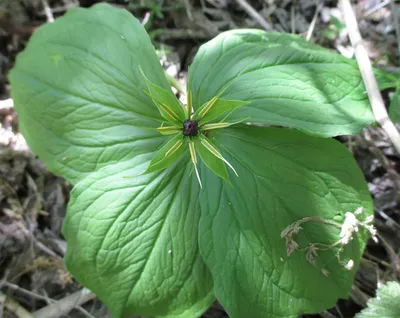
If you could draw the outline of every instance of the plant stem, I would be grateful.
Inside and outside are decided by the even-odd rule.
[[[170,75],[165,71],[164,72],[164,73],[170,85],[175,88],[182,94],[186,94],[184,89],[181,84],[177,79]]]
[[[379,90],[378,86],[367,51],[363,45],[362,39],[360,33],[354,12],[352,8],[349,0],[340,0],[339,5],[346,24],[347,30],[349,34],[350,40],[355,51],[355,55],[368,95],[375,118],[378,123],[386,133],[397,151],[400,155],[400,134],[394,124],[389,117]]]

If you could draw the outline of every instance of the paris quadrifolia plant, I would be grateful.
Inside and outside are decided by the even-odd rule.
[[[116,317],[132,314],[160,317],[187,318],[199,317],[217,299],[231,317],[295,317],[300,314],[319,312],[334,306],[338,298],[348,298],[355,274],[368,238],[376,235],[372,223],[372,201],[362,174],[348,148],[331,137],[356,134],[374,120],[356,62],[304,40],[300,36],[249,29],[227,31],[202,45],[189,68],[186,99],[184,104],[174,95],[161,67],[151,40],[142,26],[129,12],[101,3],[88,9],[76,8],[54,22],[40,27],[32,36],[24,52],[20,54],[9,76],[21,130],[33,152],[37,154],[50,170],[74,184],[63,227],[63,233],[68,245],[65,257],[66,266],[80,284],[92,290],[110,309]]]
[[[235,109],[249,103],[241,101],[226,100],[219,97],[224,90],[206,102],[193,113],[193,98],[191,90],[187,92],[187,105],[185,106],[170,92],[150,82],[142,71],[142,73],[148,87],[148,91],[144,91],[153,101],[160,113],[160,115],[166,122],[156,129],[163,135],[174,135],[153,157],[147,170],[149,172],[167,168],[180,158],[185,151],[185,148],[189,150],[191,160],[193,164],[200,187],[202,187],[201,181],[197,167],[197,154],[198,152],[205,165],[220,177],[228,181],[229,179],[225,164],[238,176],[235,170],[232,166],[222,155],[207,137],[209,131],[217,129],[226,128],[240,122],[225,122],[229,116]],[[229,113],[219,121],[212,122],[227,113]]]

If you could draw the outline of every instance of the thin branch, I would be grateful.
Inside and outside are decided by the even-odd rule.
[[[165,41],[168,40],[180,39],[181,40],[186,39],[207,40],[217,35],[219,33],[215,32],[210,32],[211,30],[207,32],[204,31],[199,29],[198,30],[186,29],[169,29],[167,28],[163,30],[163,31],[159,36],[160,39]]]
[[[338,313],[340,318],[344,318],[343,314],[342,314],[338,305],[336,304],[335,303],[335,308],[337,312]]]
[[[50,318],[57,317],[63,315],[67,313],[77,306],[79,306],[97,297],[88,289],[84,288],[84,289],[78,291],[58,301],[38,310],[33,313],[33,316],[39,318]]]
[[[48,23],[53,22],[55,21],[52,10],[46,0],[42,0],[42,3],[47,20]]]
[[[145,26],[148,22],[150,18],[151,14],[150,12],[146,12],[141,23],[141,25]]]
[[[400,13],[399,7],[395,2],[394,0],[392,1],[391,2],[391,14],[393,19],[393,23],[395,27],[397,40],[398,52],[400,55],[400,21],[399,17]]]
[[[7,282],[6,281],[5,286],[13,290],[21,293],[25,295],[25,296],[32,297],[32,298],[44,301],[51,301],[49,298],[35,293],[21,287],[17,285],[12,283]]]
[[[366,307],[367,302],[369,299],[368,295],[367,295],[355,284],[353,284],[351,288],[351,292],[350,297],[355,303],[363,307]]]
[[[54,13],[63,13],[73,8],[79,7],[79,2],[76,0],[69,0],[66,4],[61,6],[53,7],[51,9],[52,14],[54,15]],[[47,16],[45,10],[39,14],[43,14]],[[66,2],[65,0],[64,2]]]
[[[90,318],[97,318],[95,317],[89,312],[82,307],[78,306],[75,306],[75,309],[79,311],[86,316]]]
[[[51,306],[50,304],[54,304],[58,302],[59,301],[49,298],[50,297],[40,295],[36,293],[34,293],[19,286],[18,285],[7,282],[4,285],[11,289],[26,295],[26,296],[43,301],[47,302],[49,305],[47,308]],[[72,308],[74,308],[80,311],[85,315],[88,317],[93,318],[91,314],[81,307],[77,305],[76,305]],[[43,314],[43,311],[41,311],[41,314]],[[78,292],[81,293],[81,291]]]
[[[393,0],[386,0],[378,4],[364,13],[364,18],[369,16],[370,15],[374,14],[376,12],[392,2],[393,4]]]
[[[360,144],[364,146],[377,158],[380,163],[385,169],[393,182],[396,189],[397,189],[396,193],[396,197],[400,199],[400,176],[394,167],[388,159],[380,148],[376,146],[372,139],[371,134],[371,129],[367,128],[362,131],[361,138],[357,138]]]
[[[378,86],[367,51],[363,45],[362,39],[360,34],[355,15],[352,8],[349,0],[339,0],[340,8],[345,21],[350,40],[354,48],[357,61],[368,95],[375,118],[376,122],[381,126],[388,136],[398,153],[400,153],[400,134],[389,117],[379,90]]]
[[[337,318],[337,317],[329,312],[329,311],[326,310],[318,314],[323,318]]]
[[[317,6],[316,9],[316,10],[309,28],[306,36],[306,40],[309,41],[310,41],[312,34],[315,28],[316,22],[319,14],[323,7],[324,3],[324,1],[320,1]]]
[[[190,4],[189,0],[185,0],[182,2],[184,2],[186,13],[188,17],[189,20],[191,21],[195,20],[193,18],[192,12],[192,8]]]
[[[4,304],[4,308],[5,307],[19,318],[34,318],[28,311],[17,302],[4,294],[0,291],[0,304]]]
[[[295,7],[293,4],[291,7],[291,33],[294,34],[295,34],[296,30],[295,19],[296,16],[295,11]]]
[[[35,238],[33,234],[31,234],[32,236],[33,242],[34,240],[34,245],[41,250],[47,254],[57,259],[62,262],[64,262],[63,261],[62,257],[61,257],[46,246],[41,242]]]
[[[96,318],[92,315],[82,307],[80,306],[76,306],[73,308],[79,311],[84,315],[90,318]],[[57,302],[58,301],[48,298],[47,301],[48,306],[49,304]],[[43,290],[43,294],[44,293],[47,298],[48,296],[45,290]]]
[[[249,15],[261,25],[264,29],[268,31],[272,31],[272,27],[271,26],[255,9],[245,0],[236,0],[236,1],[247,13]]]

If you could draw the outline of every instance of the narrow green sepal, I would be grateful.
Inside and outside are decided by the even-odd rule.
[[[163,135],[171,135],[176,134],[182,132],[182,128],[181,128],[177,126],[162,126],[157,128],[157,130]]]
[[[213,120],[225,113],[229,111],[231,112],[240,107],[251,103],[247,101],[231,100],[222,99],[217,97],[215,97],[203,105],[197,110],[193,116],[193,120],[199,120],[199,125],[204,124]]]
[[[184,109],[179,102],[175,95],[171,92],[157,85],[150,82],[141,69],[140,70],[143,76],[147,85],[149,91],[144,91],[153,101],[159,110],[160,113],[164,119],[173,124],[178,125],[182,124],[186,118]]]
[[[212,149],[208,146],[211,144],[205,136],[199,135],[198,137],[192,138],[196,149],[205,165],[218,176],[229,182],[229,177],[227,171],[226,166],[224,162],[221,158],[223,158],[217,149],[212,145]],[[208,143],[204,144],[203,139],[207,139]]]
[[[193,96],[191,91],[189,90],[187,94],[187,106],[186,110],[187,114],[187,118],[191,118],[192,113],[193,109]]]
[[[227,122],[221,122],[217,123],[205,124],[204,125],[200,127],[201,131],[211,130],[224,128],[241,123],[250,118],[248,117],[241,120],[234,122],[231,123]]]
[[[186,142],[187,138],[185,138],[182,134],[178,134],[171,139],[158,151],[156,153],[152,159],[150,165],[144,173],[148,173],[167,168],[173,164],[181,156],[184,151],[185,147],[184,146]]]
[[[205,135],[201,134],[200,133],[199,138],[203,146],[210,152],[215,156],[224,162],[235,174],[238,178],[238,175],[236,171],[233,167],[222,155],[219,151],[211,142]]]
[[[190,141],[189,144],[189,149],[192,163],[193,163],[196,175],[197,178],[200,186],[200,188],[202,188],[202,184],[199,173],[197,167],[197,157],[196,153],[195,144],[193,141]]]
[[[214,106],[218,100],[218,97],[213,97],[212,99],[208,101],[199,108],[194,114],[192,119],[194,120],[198,120],[203,118]]]

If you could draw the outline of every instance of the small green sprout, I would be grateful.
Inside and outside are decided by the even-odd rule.
[[[172,93],[150,82],[142,70],[148,89],[145,93],[153,100],[161,115],[165,120],[157,130],[164,135],[174,135],[161,149],[156,152],[146,172],[146,173],[167,168],[173,164],[184,152],[187,146],[200,187],[202,187],[198,166],[197,153],[199,155],[204,164],[218,176],[228,181],[229,179],[226,167],[227,166],[238,176],[237,172],[231,164],[227,161],[216,147],[207,136],[211,130],[225,128],[244,121],[228,122],[226,121],[230,114],[237,108],[249,103],[246,101],[228,100],[220,98],[221,94],[226,90],[228,86],[221,90],[220,93],[209,100],[196,110],[193,107],[192,91],[187,91],[187,106],[183,105]],[[227,116],[223,117],[226,112]]]

